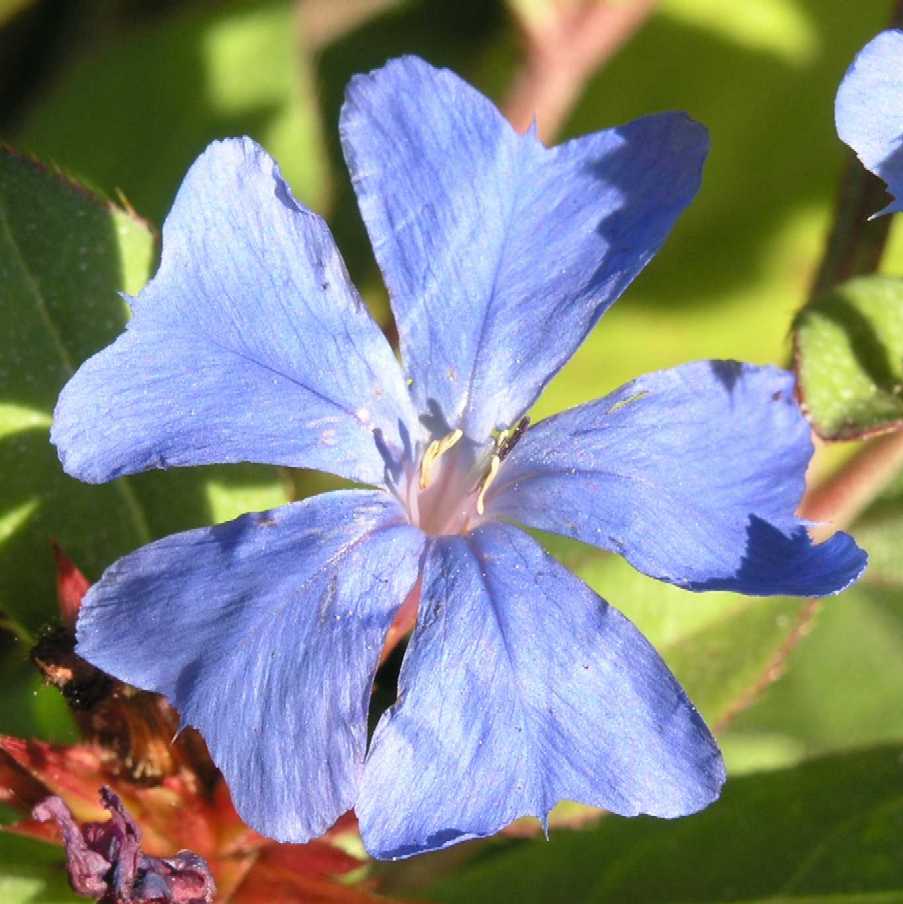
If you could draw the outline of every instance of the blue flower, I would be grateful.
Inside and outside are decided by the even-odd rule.
[[[160,270],[136,300],[126,333],[83,365],[60,395],[52,435],[68,473],[98,482],[150,468],[241,461],[322,469],[371,487],[328,494],[154,542],[113,564],[85,598],[78,627],[80,654],[126,682],[164,694],[204,736],[245,820],[269,836],[299,843],[324,832],[341,813],[355,806],[365,846],[377,857],[400,857],[491,834],[524,813],[544,818],[558,799],[575,799],[620,813],[678,817],[716,799],[725,776],[718,748],[693,706],[652,647],[626,619],[562,567],[514,523],[567,535],[620,553],[644,573],[689,589],[813,595],[837,592],[861,574],[866,557],[845,534],[815,547],[795,514],[812,448],[790,375],[775,368],[706,361],[642,377],[611,395],[526,428],[524,413],[601,316],[649,261],[697,190],[708,141],[702,128],[681,114],[657,115],[546,150],[534,134],[517,135],[485,98],[452,74],[407,57],[351,82],[341,118],[341,138],[366,226],[390,293],[401,345],[402,368],[351,284],[324,221],[295,202],[272,160],[249,139],[214,143],[190,169],[164,227]],[[420,593],[419,618],[400,674],[398,702],[382,716],[367,750],[367,715],[373,677],[386,633],[411,591]]]
[[[891,29],[879,34],[861,50],[849,68],[839,88],[835,105],[835,121],[839,137],[854,150],[865,167],[883,179],[895,200],[876,215],[903,211],[903,30]]]

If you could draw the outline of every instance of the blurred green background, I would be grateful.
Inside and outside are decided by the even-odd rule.
[[[869,827],[878,839],[903,828],[903,780],[897,754],[847,752],[903,741],[903,577],[897,552],[903,531],[903,485],[891,487],[852,530],[874,558],[864,582],[812,613],[805,602],[691,594],[642,578],[622,562],[552,538],[549,546],[609,601],[627,613],[661,650],[711,724],[718,726],[732,781],[724,801],[677,833],[610,818],[575,841],[495,842],[479,848],[474,866],[444,856],[389,876],[387,882],[451,900],[503,899],[517,874],[543,873],[549,882],[516,890],[521,900],[825,900],[903,900],[899,861],[889,863],[886,845],[839,879],[822,865],[828,847],[801,847],[807,839],[842,830],[844,815],[896,801],[893,819]],[[355,281],[384,324],[388,308],[338,149],[337,116],[347,78],[406,52],[455,69],[500,103],[524,57],[523,37],[510,7],[491,0],[342,0],[211,2],[0,0],[0,137],[20,151],[32,153],[158,226],[189,163],[212,138],[248,133],[274,154],[301,201],[328,217]],[[709,127],[713,144],[702,190],[655,261],[608,315],[535,406],[538,417],[602,394],[636,374],[707,356],[787,364],[791,319],[806,297],[832,215],[835,192],[847,153],[833,131],[833,99],[839,81],[857,50],[889,21],[890,3],[841,0],[663,0],[637,34],[587,82],[559,137],[578,135],[662,109],[683,109]],[[65,374],[49,372],[41,339],[0,349],[0,603],[8,629],[1,664],[0,731],[60,740],[74,735],[56,691],[40,688],[22,652],[56,608],[48,537],[55,537],[93,580],[112,559],[152,537],[278,504],[290,494],[323,489],[324,479],[255,467],[215,468],[138,477],[128,481],[138,519],[109,491],[79,485],[61,474],[45,438],[50,411]],[[79,284],[50,305],[75,365],[120,330],[125,312],[110,288]],[[119,285],[136,292],[149,272],[153,248],[144,226],[128,216],[119,248]],[[703,861],[669,880],[686,846],[714,848],[737,833],[750,842],[728,846],[736,870],[705,885]],[[895,227],[882,270],[903,274],[903,233]],[[813,480],[826,475],[850,450],[838,445],[818,455]],[[736,883],[762,869],[753,848],[776,870],[774,882]],[[61,247],[81,227],[75,218],[55,224]],[[837,803],[836,825],[815,804],[826,796]],[[790,847],[797,856],[783,873],[774,852]],[[632,845],[646,846],[650,859],[617,858]],[[835,755],[831,768],[803,763],[815,755]],[[3,316],[14,336],[20,315],[9,306]],[[794,792],[802,795],[796,809],[781,806]]]

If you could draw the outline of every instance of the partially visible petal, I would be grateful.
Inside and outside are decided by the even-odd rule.
[[[120,798],[108,787],[103,787],[99,793],[104,807],[110,814],[110,818],[103,822],[86,824],[82,829],[83,837],[93,851],[97,851],[113,866],[108,878],[111,885],[111,891],[117,899],[128,900],[138,879],[139,863],[143,857],[140,850],[141,834],[139,827],[125,809]]]
[[[658,250],[680,213],[696,194],[707,149],[706,130],[682,114],[661,114],[546,149],[533,132],[519,136],[488,99],[447,70],[437,70],[417,58],[405,57],[350,82],[339,128],[359,205],[390,293],[413,396],[436,434],[458,427],[479,442],[494,428],[509,426],[527,409],[601,316]]]
[[[420,619],[401,670],[398,703],[384,715],[375,731],[357,809],[364,844],[376,857],[398,858],[493,834],[519,816],[535,815],[544,821],[557,800],[571,799],[627,815],[682,816],[704,807],[717,797],[725,776],[718,748],[695,709],[655,651],[630,622],[551,558],[532,539],[513,526],[493,524],[464,537],[440,537],[430,548],[425,567]]]
[[[71,812],[62,799],[53,795],[34,807],[33,814],[34,819],[43,823],[52,821],[57,825],[62,835],[66,852],[67,870],[71,886],[76,893],[97,899],[107,893],[109,887],[107,877],[112,865],[104,856],[89,846]]]
[[[276,840],[302,842],[323,833],[354,803],[366,745],[369,696],[382,642],[394,614],[416,579],[423,539],[419,531],[407,525],[395,501],[381,493],[352,491],[327,494],[213,527],[177,534],[145,547],[113,564],[85,597],[78,623],[79,655],[131,685],[163,693],[180,712],[184,723],[199,728],[230,787],[236,808],[247,824]]]
[[[248,461],[315,468],[367,483],[383,481],[387,458],[397,459],[410,441],[406,425],[416,424],[397,360],[351,284],[325,222],[294,201],[273,160],[249,138],[213,143],[189,170],[163,228],[162,262],[156,275],[134,302],[128,329],[116,342],[84,363],[60,394],[51,435],[67,473],[92,483],[157,467]]]
[[[838,592],[860,577],[868,558],[847,534],[837,533],[821,545],[812,545],[803,522],[794,515],[805,489],[805,471],[812,454],[811,432],[794,398],[794,377],[782,370],[723,361],[698,362],[640,377],[607,397],[554,416],[529,430],[507,459],[488,502],[492,515],[511,518],[532,527],[562,534],[623,554],[637,569],[649,575],[692,590],[728,589],[748,594],[790,594],[816,596]]]
[[[161,859],[146,855],[140,850],[141,834],[137,824],[128,813],[119,797],[108,787],[102,787],[100,793],[102,802],[111,817],[101,822],[91,822],[79,827],[64,801],[58,797],[49,797],[33,809],[34,818],[40,822],[54,821],[63,835],[70,884],[78,894],[119,904],[138,904],[164,901],[173,904],[213,904],[216,893],[215,884],[206,860],[191,851],[183,850],[172,857]]]
[[[835,121],[839,137],[854,150],[864,166],[883,179],[895,200],[878,213],[885,214],[903,210],[903,31],[893,29],[882,32],[862,49],[846,73],[838,91],[835,104]]]

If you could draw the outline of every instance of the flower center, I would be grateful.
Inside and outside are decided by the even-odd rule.
[[[403,501],[406,505],[410,521],[428,534],[436,536],[468,533],[485,520],[486,495],[497,476],[504,460],[526,428],[529,419],[523,417],[514,428],[501,432],[488,443],[481,445],[467,439],[459,429],[432,441],[422,453],[415,473],[409,474]]]

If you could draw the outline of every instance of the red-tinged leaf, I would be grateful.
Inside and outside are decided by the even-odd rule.
[[[57,746],[37,740],[29,740],[0,735],[0,750],[4,751],[24,770],[44,785],[50,793],[63,797],[79,821],[97,821],[106,818],[106,813],[98,800],[98,792],[105,779],[102,768],[103,756],[100,749],[89,745]]]
[[[234,807],[226,781],[220,779],[214,787],[212,795],[212,821],[216,828],[218,848],[223,856],[234,857],[256,852],[262,848],[273,844],[272,840],[258,834],[242,821]]]
[[[210,861],[218,854],[218,841],[212,808],[204,798],[179,777],[169,777],[162,784],[152,787],[141,787],[128,782],[105,780],[114,786],[134,818],[140,824],[143,835],[142,846],[148,854],[158,857],[170,856],[179,849],[190,849]]]
[[[283,846],[274,846],[263,852],[239,888],[224,904],[272,904],[277,901],[281,904],[380,904],[388,904],[388,899],[375,895],[365,887],[348,885],[327,878],[315,877],[296,871],[279,862],[280,856],[273,853]]]
[[[81,602],[91,585],[86,577],[55,541],[52,546],[56,564],[56,577],[57,595],[61,618],[64,624],[70,629],[74,629]]]
[[[0,749],[0,802],[10,805],[24,814],[30,813],[32,807],[49,794],[47,787],[24,768],[12,757],[6,752]]]
[[[269,869],[290,871],[312,878],[334,878],[360,868],[365,863],[348,853],[324,840],[316,840],[302,845],[282,844],[272,845],[263,851],[259,862]]]
[[[2,827],[2,831],[19,836],[56,844],[60,844],[60,835],[58,830],[52,823],[40,822],[32,818],[28,818]]]

